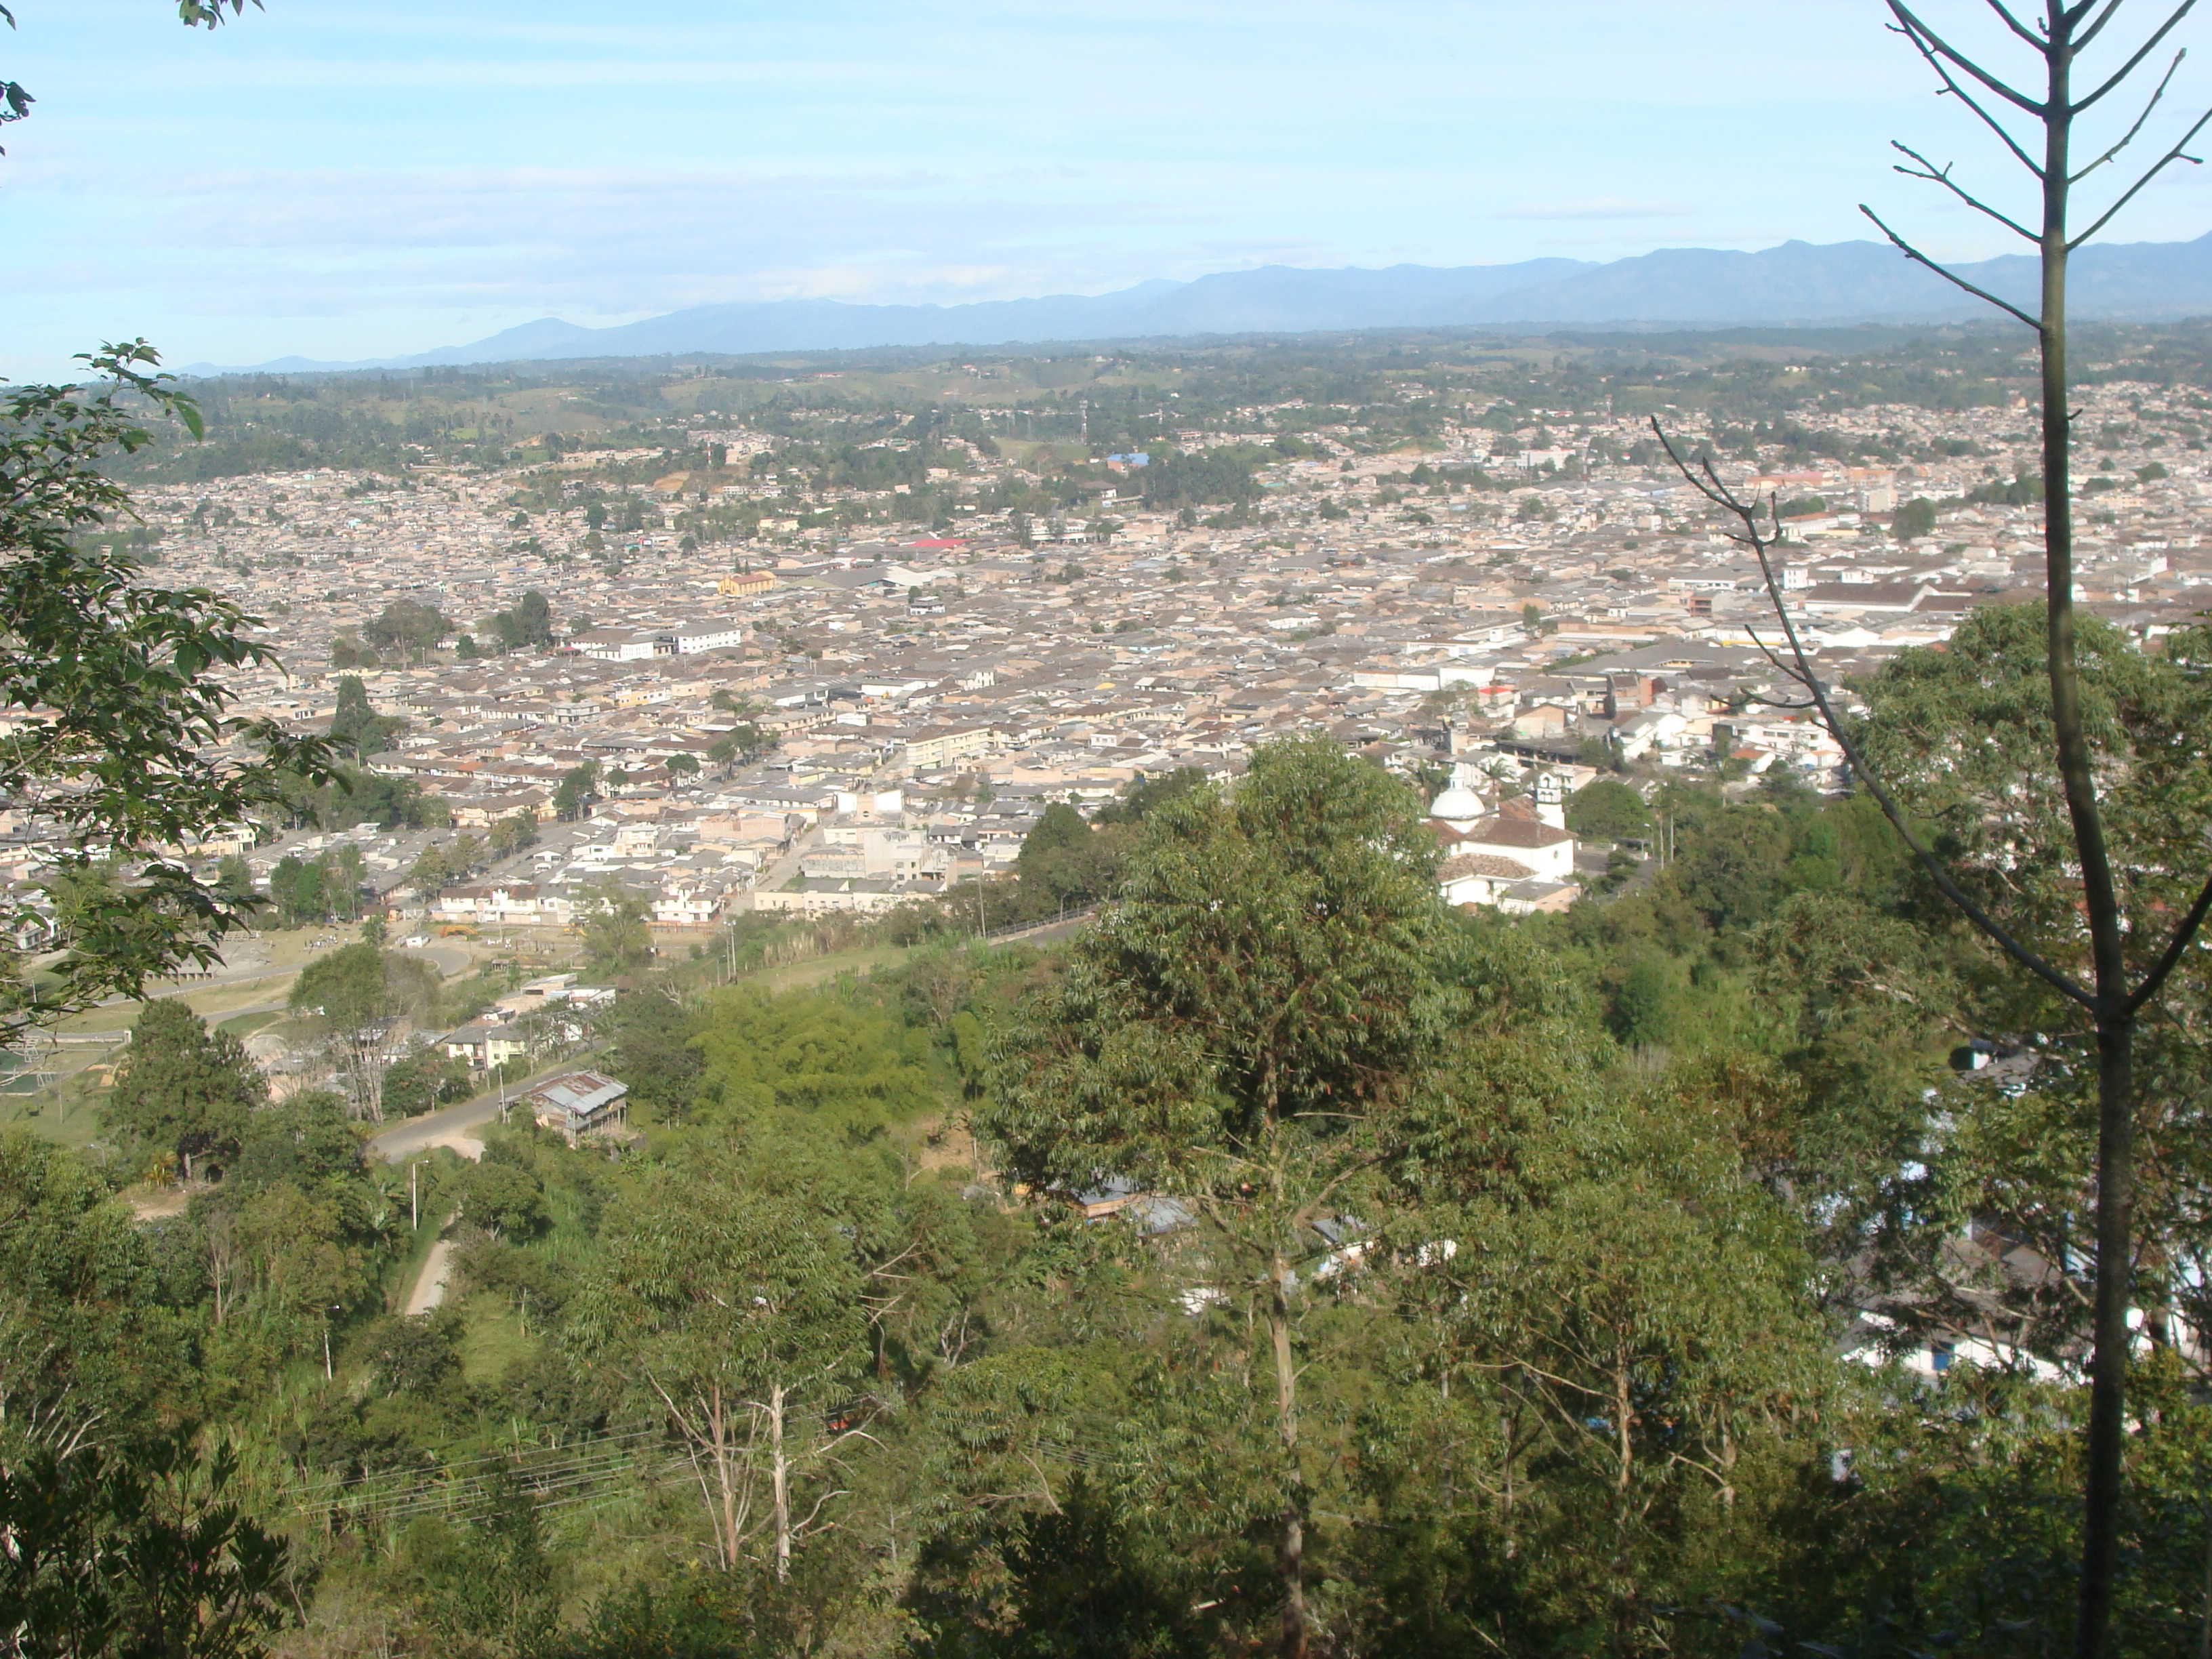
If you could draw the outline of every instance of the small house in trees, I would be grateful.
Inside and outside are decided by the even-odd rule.
[[[626,1127],[627,1085],[595,1071],[579,1070],[557,1075],[521,1097],[540,1127],[561,1133],[572,1145],[586,1134],[614,1133]]]
[[[1195,1218],[1190,1210],[1176,1199],[1146,1189],[1125,1176],[1108,1176],[1089,1189],[1061,1194],[1089,1222],[1119,1218],[1133,1225],[1140,1234],[1154,1237],[1192,1224]]]

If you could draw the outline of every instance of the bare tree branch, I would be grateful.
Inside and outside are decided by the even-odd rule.
[[[1934,54],[1948,61],[1996,95],[2002,97],[2026,112],[2042,119],[2046,106],[2033,100],[1989,73],[1936,34],[1899,0],[1886,1],[1905,33],[1920,46],[1924,56]]]
[[[2071,175],[2068,181],[2069,185],[2080,183],[2099,167],[2112,161],[2134,140],[2158,105],[2186,55],[2185,49],[2178,52],[2173,61],[2135,122],[2115,144],[2082,170]]]
[[[2182,0],[2179,7],[2158,29],[2130,56],[2120,69],[2086,98],[2071,105],[2068,112],[2075,116],[2084,112],[2123,83],[2192,9],[2197,0]],[[2073,46],[2076,52],[2084,47],[2118,7],[2116,1]]]
[[[2003,212],[1986,204],[1963,189],[1951,177],[1949,165],[1939,169],[1925,155],[1899,141],[1892,140],[1892,147],[1920,164],[1917,169],[1897,166],[1893,170],[1905,176],[1938,183],[1970,207],[2002,224],[2031,243],[2039,242],[2040,236]]]
[[[1787,678],[1802,687],[1805,684],[1803,676],[1784,663],[1771,647],[1761,638],[1755,629],[1746,628],[1754,645],[1775,668]],[[1779,700],[1763,698],[1759,701],[1769,702],[1771,707],[1814,708],[1812,703],[1788,703]],[[1741,544],[1741,538],[1730,537]]]
[[[2125,0],[2106,0],[2104,10],[2088,27],[2073,39],[2074,49],[2077,52],[2086,48],[2119,10]],[[2077,3],[2062,14],[2069,31],[2093,9],[2097,0],[2079,0]]]
[[[1911,826],[1901,807],[1868,763],[1837,714],[1813,667],[1790,614],[1770,557],[1770,544],[1758,531],[1756,510],[1737,499],[1720,480],[1709,460],[1694,469],[1680,453],[1656,416],[1650,426],[1680,475],[1711,502],[1734,515],[1743,524],[1786,637],[1800,679],[1814,699],[1823,725],[1842,750],[1848,763],[1939,889],[1976,927],[2019,963],[2073,1001],[2094,1011],[2097,1004],[2095,995],[2024,945],[1962,890]]]
[[[2019,20],[2002,0],[1988,0],[1988,3],[2014,33],[2040,51],[2046,45],[2044,40]]]
[[[1966,91],[1946,65],[1917,37],[1901,27],[1892,26],[1892,31],[1906,36],[1944,84],[1945,91],[1963,103],[1991,130],[2020,163],[2039,179],[2044,175],[2042,168],[1990,110]]]
[[[1918,263],[1954,285],[2009,314],[2041,335],[2044,327],[2040,320],[2025,311],[1953,273],[1899,237],[1868,205],[1862,203],[1860,210],[1881,230],[1885,237],[1911,260]]]
[[[2158,994],[2185,954],[2191,942],[2198,935],[2212,906],[2212,878],[2209,878],[2189,911],[2181,922],[2158,962],[2127,1000],[2126,1006],[2130,1013],[2140,1009]]]
[[[2195,165],[2202,165],[2202,158],[2184,154],[2185,149],[2212,119],[2212,110],[2199,117],[2180,140],[2148,171],[2082,234],[2069,241],[2066,247],[2070,253],[2091,240],[2164,169],[2178,159]]]

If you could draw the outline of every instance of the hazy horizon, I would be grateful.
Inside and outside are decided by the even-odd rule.
[[[484,0],[464,20],[417,0],[363,12],[331,0],[277,0],[214,35],[179,30],[142,0],[24,7],[9,68],[40,100],[3,161],[20,326],[0,357],[0,373],[50,374],[97,337],[143,332],[174,362],[392,356],[472,339],[546,315],[599,327],[698,305],[801,297],[933,304],[1087,293],[1273,264],[1311,267],[1492,264],[1553,255],[1598,261],[1680,246],[1746,249],[1864,237],[1857,201],[1881,200],[1945,252],[1975,258],[2006,250],[2005,234],[1889,173],[1893,135],[1985,165],[1967,117],[1930,99],[1926,72],[1865,5],[1816,0],[1790,9],[1712,0],[1656,19],[1624,0],[1587,0],[1573,30],[1505,6],[1327,3],[1133,9],[1082,18],[1024,0],[918,16],[874,1],[740,13],[709,0],[654,0],[614,25],[577,0]],[[2130,210],[2128,240],[2185,240],[2205,224],[2206,184],[2185,168]]]

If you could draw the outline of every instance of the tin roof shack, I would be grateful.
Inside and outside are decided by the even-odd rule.
[[[583,1135],[617,1133],[626,1128],[627,1085],[592,1071],[579,1070],[555,1076],[522,1097],[540,1127],[562,1133],[573,1146]]]

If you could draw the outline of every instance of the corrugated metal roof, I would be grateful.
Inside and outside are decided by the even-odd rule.
[[[585,1117],[628,1094],[627,1085],[594,1072],[581,1070],[556,1076],[530,1092],[524,1097],[539,1107],[564,1113],[570,1117]]]

